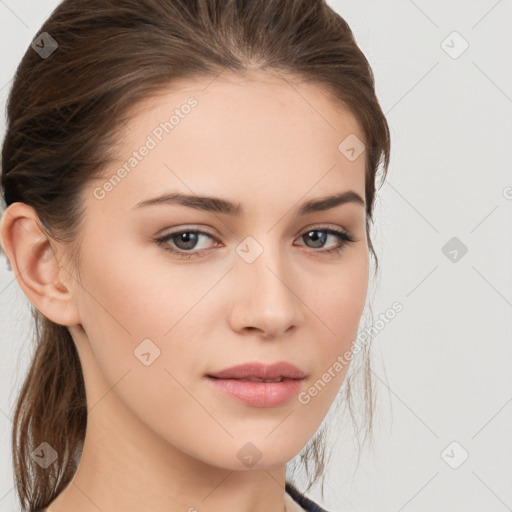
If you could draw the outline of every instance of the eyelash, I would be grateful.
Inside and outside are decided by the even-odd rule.
[[[213,236],[208,233],[199,230],[189,229],[169,233],[162,237],[155,239],[155,242],[166,251],[180,258],[185,259],[200,257],[205,251],[209,251],[211,249],[197,250],[195,252],[173,249],[168,245],[171,239],[175,236],[186,233],[192,233],[201,235],[205,235],[215,240]],[[357,241],[351,234],[345,231],[338,230],[331,228],[314,227],[309,229],[300,236],[301,237],[312,231],[318,231],[337,236],[340,241],[341,239],[341,245],[325,250],[318,249],[320,250],[310,249],[314,252],[330,255],[337,255],[347,248],[348,244]]]

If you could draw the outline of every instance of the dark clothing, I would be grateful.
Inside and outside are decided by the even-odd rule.
[[[309,512],[329,512],[324,509],[305,496],[298,490],[289,482],[286,482],[285,489],[288,494],[304,509]]]

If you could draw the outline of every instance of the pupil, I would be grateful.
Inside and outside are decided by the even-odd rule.
[[[186,249],[192,249],[196,243],[197,241],[197,234],[188,232],[185,233],[177,234],[178,240],[177,246],[178,244],[184,242],[185,247],[181,247],[179,248]]]
[[[315,247],[322,247],[325,242],[325,238],[327,234],[321,231],[317,230],[313,230],[313,231],[308,232],[307,236],[310,236],[313,241],[316,245],[313,246]],[[319,233],[322,235],[318,236],[315,235]]]

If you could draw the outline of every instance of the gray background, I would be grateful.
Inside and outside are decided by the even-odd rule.
[[[373,313],[375,319],[398,300],[404,308],[373,340],[373,377],[378,390],[373,449],[363,449],[359,466],[353,432],[344,426],[331,434],[333,449],[323,505],[330,510],[364,512],[475,511],[499,512],[512,509],[512,342],[512,222],[512,158],[510,153],[512,132],[512,0],[434,1],[332,0],[328,3],[346,19],[374,71],[378,95],[391,128],[392,150],[389,176],[379,192],[373,238],[381,270],[374,287]],[[2,256],[0,263],[0,502],[0,511],[16,510],[10,462],[10,420],[15,397],[25,373],[31,346],[29,304]],[[15,67],[57,0],[0,0],[0,103],[4,106]],[[3,110],[0,128],[3,136],[5,125]],[[311,497],[320,499],[316,488]]]

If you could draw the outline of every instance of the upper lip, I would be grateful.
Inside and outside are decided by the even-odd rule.
[[[250,362],[238,365],[213,373],[208,374],[209,377],[228,379],[245,379],[249,378],[268,379],[284,378],[295,379],[303,379],[306,375],[298,367],[290,363],[282,361],[271,364],[266,364],[258,362]]]

